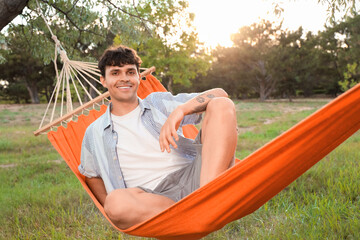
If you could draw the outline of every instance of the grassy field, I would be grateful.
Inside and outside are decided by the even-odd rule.
[[[142,239],[119,233],[113,229],[98,211],[65,163],[53,148],[45,135],[35,137],[31,134],[38,127],[45,105],[0,105],[0,239]],[[275,197],[254,213],[230,224],[218,231],[209,235],[204,239],[360,239],[360,132],[358,132]],[[236,157],[242,159],[322,106],[329,100],[298,100],[294,102],[278,101],[262,103],[256,102],[237,102],[239,133],[239,140]]]

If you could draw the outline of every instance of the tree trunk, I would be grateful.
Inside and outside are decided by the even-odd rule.
[[[167,90],[171,93],[173,93],[172,88],[172,78],[170,77],[168,82],[167,85]]]
[[[89,92],[92,98],[96,98],[98,95],[94,88],[91,87]],[[96,89],[97,86],[97,82],[93,80],[90,80],[92,84]]]
[[[98,95],[98,94],[87,82],[83,82],[84,86],[85,86],[89,93],[92,98],[96,98]],[[91,99],[90,98],[84,90],[83,97],[83,99],[82,97],[84,103],[89,102]],[[91,79],[88,79],[94,87],[97,87],[97,82]]]
[[[291,92],[288,92],[288,98],[289,102],[293,102],[292,97],[292,96]]]
[[[39,104],[40,103],[39,98],[38,92],[37,88],[36,83],[32,83],[28,84],[27,82],[26,87],[29,93],[31,99],[31,103],[35,104]]]
[[[273,90],[275,86],[275,81],[266,69],[265,65],[265,61],[259,60],[254,64],[253,68],[257,70],[255,77],[257,84],[258,84],[257,89],[259,93],[260,97],[260,101],[264,101],[269,97]]]
[[[49,102],[50,101],[51,91],[50,92],[51,87],[49,86],[50,87],[45,87],[45,94],[47,102]]]
[[[29,0],[0,0],[0,31],[18,15],[22,13],[22,11],[25,7],[27,4]]]
[[[259,84],[259,89],[260,101],[262,102],[266,100],[266,96],[265,91],[266,93],[266,87],[264,82],[262,81],[260,81]]]

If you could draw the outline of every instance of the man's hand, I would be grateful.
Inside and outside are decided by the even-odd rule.
[[[170,153],[170,143],[174,148],[178,148],[175,142],[176,141],[180,140],[176,132],[178,129],[183,118],[187,115],[195,113],[200,113],[206,111],[206,107],[210,100],[216,97],[228,97],[227,93],[222,89],[216,88],[204,92],[184,103],[176,108],[169,116],[167,120],[163,126],[161,130],[159,138],[160,146],[161,151],[164,152],[165,148]]]
[[[176,142],[174,142],[179,140],[178,134],[177,136],[177,131],[180,125],[180,124],[184,117],[186,115],[181,106],[179,106],[170,114],[167,120],[164,124],[161,130],[159,138],[160,148],[163,153],[166,148],[166,151],[170,153],[170,144],[175,148],[177,148]]]

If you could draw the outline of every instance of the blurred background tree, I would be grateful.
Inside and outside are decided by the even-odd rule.
[[[200,43],[192,25],[194,15],[187,12],[188,3],[184,1],[163,0],[145,1],[124,1],[120,2],[108,0],[100,1],[84,0],[62,1],[39,0],[41,10],[45,17],[48,24],[62,44],[70,59],[96,62],[106,48],[114,44],[122,44],[132,47],[138,51],[143,60],[143,66],[148,67],[156,65],[159,79],[172,91],[172,84],[190,86],[190,80],[200,74],[205,74],[210,65],[209,56],[200,47]],[[35,0],[30,0],[21,15],[21,24],[10,24],[3,37],[4,41],[2,49],[3,68],[11,68],[15,64],[25,65],[30,70],[37,71],[36,67],[30,64],[41,61],[45,65],[49,65],[54,55],[54,44],[49,31],[44,21],[41,17]],[[2,95],[9,95],[11,86],[15,84],[25,84],[32,102],[39,103],[39,93],[47,93],[48,86],[43,86],[40,92],[38,88],[40,81],[25,80],[25,72],[21,81],[16,77],[11,77],[12,73],[1,73],[0,78],[6,80],[9,84],[6,91],[2,91]],[[15,61],[9,61],[10,55],[21,55],[23,51],[30,61],[23,61],[19,59]],[[21,97],[26,103],[28,98]],[[52,83],[47,83],[54,86],[54,78]]]
[[[119,1],[111,0],[94,1],[90,0],[39,0],[40,8],[38,8],[35,0],[0,0],[0,28],[7,27],[0,35],[0,100],[37,103],[47,101],[54,86],[55,74],[52,65],[54,53],[54,43],[44,21],[39,14],[41,10],[50,26],[71,59],[96,62],[106,48],[112,45],[124,44],[137,50],[143,61],[143,67],[156,66],[157,70],[155,74],[169,91],[176,93],[184,91],[201,91],[215,87],[222,87],[234,98],[258,98],[263,101],[270,98],[279,98],[310,97],[320,94],[334,97],[359,82],[360,66],[359,60],[360,50],[360,18],[355,7],[355,1],[345,0],[317,0],[328,5],[329,21],[325,30],[317,33],[305,32],[301,27],[294,31],[283,29],[281,22],[276,23],[262,19],[233,33],[232,38],[233,45],[229,47],[222,46],[209,50],[199,40],[194,24],[194,14],[189,12],[188,1],[160,0]],[[341,21],[335,19],[335,13],[340,11],[346,12]],[[8,24],[11,17],[20,14],[20,21]],[[281,5],[275,5],[274,10],[281,16]],[[58,66],[61,67],[61,61],[57,61]]]

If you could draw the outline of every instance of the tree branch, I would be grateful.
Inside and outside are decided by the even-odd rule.
[[[152,36],[152,32],[148,28],[146,24],[142,18],[140,18],[141,21],[145,28],[148,33]],[[138,15],[139,17],[140,15],[135,4],[135,0],[133,0],[133,5],[135,10]]]
[[[154,25],[155,25],[157,24],[149,20],[142,18],[141,16],[132,14],[121,8],[117,6],[109,0],[106,0],[107,2],[115,8],[128,15],[132,17],[134,17],[140,19],[141,21],[145,21],[150,23]]]
[[[32,49],[30,42],[28,39],[24,30],[24,26],[22,25],[21,24],[21,29],[26,42],[28,45],[30,50],[31,49]]]
[[[25,7],[27,4],[29,0],[15,0],[9,1],[4,0],[0,1],[0,31],[18,15],[22,13],[22,11]]]
[[[70,9],[66,12],[67,14],[71,12],[74,8],[79,0],[76,0],[73,4],[71,9]]]
[[[104,36],[98,33],[84,29],[80,28],[69,16],[69,13],[70,11],[65,12],[65,11],[61,9],[57,6],[55,4],[51,4],[46,0],[40,0],[50,6],[51,6],[59,12],[63,14],[66,18],[75,28],[81,32],[88,32],[99,36],[104,37]],[[75,5],[74,4],[73,7],[71,10],[74,8]],[[78,2],[76,0],[75,4]]]

